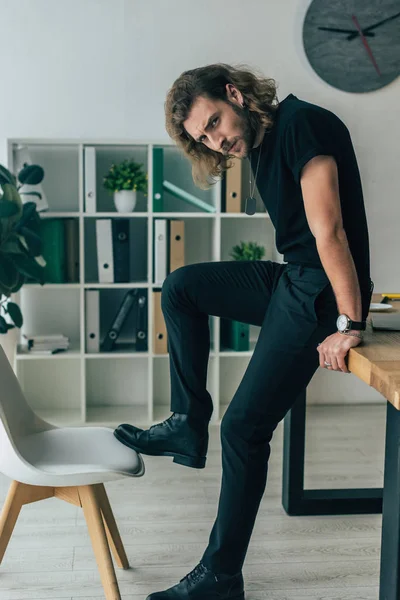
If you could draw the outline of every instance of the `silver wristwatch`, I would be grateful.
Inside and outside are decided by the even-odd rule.
[[[357,330],[361,331],[366,329],[366,321],[353,321],[345,314],[340,314],[338,317],[336,322],[337,328],[340,333],[346,333],[351,330]]]

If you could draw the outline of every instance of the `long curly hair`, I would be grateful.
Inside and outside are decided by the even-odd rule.
[[[168,91],[165,103],[165,124],[167,132],[191,163],[193,180],[196,186],[202,189],[208,189],[220,179],[225,171],[233,166],[234,162],[229,162],[230,157],[208,148],[203,144],[195,141],[186,131],[183,124],[187,119],[195,100],[200,96],[227,102],[226,84],[231,83],[242,93],[252,128],[256,131],[261,124],[266,127],[266,135],[272,127],[274,120],[274,115],[278,107],[277,88],[275,80],[270,78],[266,78],[254,68],[250,68],[244,64],[234,66],[222,63],[216,63],[183,72],[176,80]]]

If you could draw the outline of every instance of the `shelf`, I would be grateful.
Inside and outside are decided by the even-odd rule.
[[[256,340],[249,340],[249,350],[247,351],[236,351],[228,348],[224,346],[221,346],[219,354],[220,357],[239,357],[252,356],[256,344]]]
[[[150,212],[146,211],[136,212],[135,211],[124,213],[116,211],[90,213],[73,211],[75,212],[58,212],[54,211],[48,212],[43,211],[39,213],[42,218],[77,218],[82,215],[85,218],[126,218],[139,217],[144,218],[149,216],[171,218],[169,217],[190,218],[212,218],[217,215],[226,218],[265,217],[270,218],[268,212],[257,212],[252,215],[248,215],[244,212],[239,213],[213,212],[215,213],[201,212]]]
[[[112,283],[103,283],[91,282],[85,283],[83,287],[86,289],[93,288],[113,289],[116,288],[148,288],[150,284],[146,282]]]
[[[167,358],[169,357],[169,353],[159,353],[161,354],[152,353],[151,356],[155,358]],[[210,350],[209,357],[211,358],[215,358],[217,355],[216,351]]]
[[[154,229],[155,219],[179,219],[184,221],[184,240],[181,264],[187,266],[210,262],[232,261],[231,249],[242,241],[254,241],[265,248],[264,260],[275,260],[272,222],[258,194],[255,214],[221,212],[223,188],[221,181],[208,190],[200,190],[194,185],[190,165],[173,143],[125,140],[49,139],[19,139],[8,139],[8,167],[12,172],[23,159],[24,147],[28,152],[33,163],[43,165],[46,175],[42,186],[51,210],[38,213],[42,219],[75,219],[78,231],[79,269],[73,276],[75,280],[41,285],[37,282],[25,284],[16,298],[24,318],[23,331],[38,333],[64,333],[71,340],[71,346],[67,351],[54,354],[33,354],[20,344],[16,357],[16,370],[27,400],[37,414],[57,426],[100,426],[115,427],[121,423],[131,423],[147,429],[152,424],[162,422],[170,416],[170,353],[154,354],[154,301],[160,302],[154,291],[162,289],[164,281],[155,281],[155,260]],[[114,350],[108,352],[86,353],[87,290],[99,290],[100,324],[99,338],[103,339],[126,293],[137,288],[140,296],[146,296],[146,324],[148,328],[148,351],[137,351],[134,342],[134,312],[129,315]],[[239,352],[222,346],[219,352],[220,326],[218,318],[210,315],[210,350],[207,371],[207,389],[212,397],[215,411],[213,421],[226,410],[227,403],[233,396],[255,348],[257,331],[250,331],[251,341],[249,351]],[[100,282],[98,276],[96,219],[127,219],[130,235],[130,269],[125,282]],[[148,176],[148,190],[137,194],[137,203],[133,211],[120,213],[116,210],[113,197],[103,186],[103,176],[112,164],[127,156],[144,165]],[[162,204],[153,205],[159,173],[153,150],[163,147],[163,177],[207,203],[216,212],[208,212],[186,202],[165,191]],[[94,157],[94,164],[89,162],[90,151]],[[87,212],[92,208],[99,212]],[[243,182],[247,176],[243,171]]]
[[[153,212],[151,216],[158,217],[173,218],[177,217],[182,218],[213,218],[219,213],[213,212],[215,213],[203,212]]]
[[[81,286],[80,283],[71,283],[65,282],[67,283],[47,283],[43,286],[38,283],[25,283],[24,286],[25,287],[33,289],[38,289],[38,288],[42,289],[46,288],[47,289],[80,289]]]
[[[153,422],[150,424],[153,424],[161,422],[165,420],[169,417],[171,416],[172,412],[170,409],[170,405],[169,404],[167,405],[155,405],[153,409]]]
[[[39,212],[40,217],[47,218],[75,218],[80,216],[80,212],[74,211],[70,212],[66,211],[61,212],[53,211],[43,211]]]
[[[122,423],[137,424],[148,424],[148,409],[147,405],[132,405],[104,406],[87,406],[86,421],[85,425],[88,426],[92,425],[97,426],[115,427]]]
[[[47,360],[49,359],[53,360],[68,359],[78,359],[81,355],[80,350],[78,344],[71,344],[69,349],[55,354],[35,354],[20,345],[18,345],[16,356],[17,359],[26,360],[34,360],[43,359]]]
[[[124,213],[116,211],[112,211],[114,212],[110,212],[82,213],[83,217],[90,218],[116,217],[117,218],[144,217],[148,217],[150,213],[146,212],[141,212],[137,211],[137,212],[131,211],[133,212]]]
[[[76,426],[81,426],[83,423],[80,408],[69,409],[43,408],[39,408],[35,407],[34,411],[39,417],[48,422],[59,427]]]
[[[255,218],[259,217],[266,218],[270,218],[269,214],[266,212],[257,212],[252,215],[247,215],[247,213],[219,213],[221,217],[226,218]]]
[[[95,359],[110,358],[115,358],[122,357],[126,358],[127,356],[132,357],[139,357],[141,358],[150,356],[148,351],[135,351],[135,344],[126,344],[126,348],[118,348],[117,350],[109,352],[87,353],[84,354],[85,358]],[[119,346],[123,346],[123,344],[119,344]]]

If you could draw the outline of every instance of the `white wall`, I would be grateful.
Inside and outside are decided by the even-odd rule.
[[[164,101],[167,90],[182,71],[214,62],[243,63],[256,67],[277,81],[279,100],[291,92],[301,98],[333,110],[344,120],[351,133],[361,172],[371,240],[371,272],[376,291],[398,291],[400,287],[400,207],[397,178],[400,125],[398,114],[400,79],[378,91],[365,94],[352,94],[332,88],[317,76],[309,66],[302,47],[302,21],[310,0],[219,0],[196,1],[175,0],[0,0],[1,27],[0,46],[2,81],[0,121],[0,163],[7,164],[6,139],[10,137],[49,137],[130,138],[171,141],[164,130]],[[377,401],[381,396],[351,375],[318,370],[310,386],[310,401]]]

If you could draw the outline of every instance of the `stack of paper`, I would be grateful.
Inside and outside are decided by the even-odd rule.
[[[51,354],[57,351],[66,350],[69,348],[69,338],[60,333],[61,334],[46,334],[42,335],[34,334],[23,334],[23,338],[27,339],[27,347],[30,353],[41,354]]]

